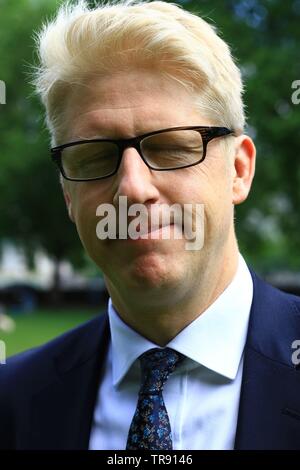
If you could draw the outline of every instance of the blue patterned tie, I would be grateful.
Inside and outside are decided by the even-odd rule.
[[[162,394],[163,388],[166,381],[177,365],[183,358],[181,354],[169,348],[162,349],[154,348],[140,356],[142,381],[136,410],[130,427],[128,437],[126,449],[129,450],[146,449],[151,450],[172,450],[172,440],[171,429],[168,415]]]

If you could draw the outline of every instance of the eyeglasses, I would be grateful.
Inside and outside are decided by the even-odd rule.
[[[175,170],[190,167],[200,163],[205,159],[208,142],[216,138],[234,134],[234,131],[224,127],[191,126],[189,127],[177,127],[154,131],[133,138],[113,140],[109,139],[95,139],[72,142],[52,148],[51,153],[52,159],[57,165],[64,178],[73,181],[85,181],[98,180],[110,177],[118,171],[124,151],[130,147],[135,148],[146,165],[152,170],[161,171]]]

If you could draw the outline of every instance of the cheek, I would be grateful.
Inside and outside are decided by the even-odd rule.
[[[185,182],[181,181],[180,187],[183,188],[184,199],[188,202],[196,202],[204,204],[206,210],[210,212],[213,211],[218,212],[219,208],[230,205],[232,200],[231,187],[231,178],[229,168],[224,163],[220,166],[220,160],[221,156],[213,158],[213,156],[209,161],[205,161],[198,166],[189,168],[186,175]]]
[[[213,158],[208,162],[204,161],[199,167],[190,167],[189,176],[186,181],[185,187],[188,188],[185,199],[190,201],[186,202],[192,202],[204,205],[204,225],[206,243],[209,244],[214,240],[225,237],[229,230],[233,217],[233,212],[231,188],[231,179],[228,167],[224,163],[220,166],[220,159],[222,156]]]
[[[99,195],[91,186],[81,185],[76,188],[76,191],[73,191],[72,198],[73,211],[75,222],[79,236],[84,246],[88,252],[91,250],[93,245],[97,242],[96,229],[98,218],[96,215],[97,208],[101,202]]]

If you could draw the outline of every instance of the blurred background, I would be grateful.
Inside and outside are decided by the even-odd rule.
[[[49,157],[49,137],[43,119],[43,110],[30,85],[29,73],[37,58],[34,48],[34,33],[46,19],[51,18],[61,2],[56,0],[0,0],[0,83],[3,87],[0,108],[0,339],[5,341],[8,356],[43,342],[105,310],[107,295],[101,274],[84,254],[73,225],[68,219],[56,171]],[[183,1],[176,2],[216,24],[223,38],[230,44],[243,73],[246,87],[245,100],[247,107],[248,125],[247,132],[255,139],[258,154],[256,176],[249,200],[236,209],[236,227],[241,251],[250,265],[268,281],[284,290],[300,295],[300,105],[300,93],[296,94],[295,82],[300,79],[300,0],[209,0]]]

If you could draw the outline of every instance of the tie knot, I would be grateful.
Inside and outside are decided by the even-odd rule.
[[[161,349],[157,348],[154,348],[141,355],[140,360],[141,365],[142,383],[140,394],[153,394],[161,392],[165,383],[170,375],[175,369],[178,364],[184,357],[179,353],[170,348]]]

